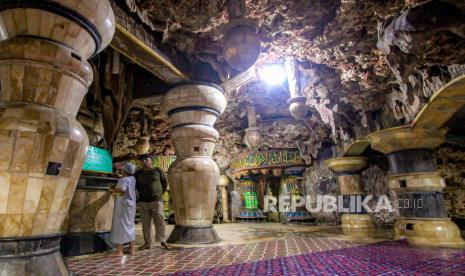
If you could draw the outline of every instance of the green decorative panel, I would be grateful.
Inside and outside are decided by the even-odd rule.
[[[103,149],[97,147],[89,146],[87,153],[86,159],[85,159],[83,167],[83,171],[93,172],[106,173],[112,174],[112,157],[108,150]]]
[[[258,209],[258,203],[257,196],[256,192],[244,192],[244,196],[245,206],[246,209]]]

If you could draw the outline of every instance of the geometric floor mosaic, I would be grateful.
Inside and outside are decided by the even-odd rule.
[[[355,247],[293,256],[233,265],[187,272],[175,273],[171,275],[206,275],[239,275],[243,276],[252,275],[465,275],[465,251],[442,250],[432,249],[413,249],[393,242]]]
[[[105,255],[66,260],[68,267],[78,275],[160,275],[164,274],[175,275],[303,275],[374,275],[425,275],[465,275],[465,251],[453,249],[414,247],[400,241],[364,245],[354,242],[322,237],[309,237],[291,236],[284,239],[274,240],[252,243],[194,248],[185,248],[172,251],[166,251],[157,247],[147,250],[138,252],[134,255],[126,255],[122,258]]]

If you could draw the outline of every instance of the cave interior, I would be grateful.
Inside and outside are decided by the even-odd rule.
[[[0,275],[155,275],[172,273],[182,275],[252,275],[459,274],[465,271],[465,4],[464,0],[154,0],[81,0],[19,1],[0,1],[0,171]],[[111,242],[119,198],[125,195],[110,193],[127,173],[126,164],[134,164],[137,170],[144,170],[144,157],[167,178],[168,187],[162,194],[160,211],[170,249],[159,246],[160,232],[153,246],[129,255],[114,257],[115,243]],[[135,243],[139,246],[147,242],[141,221],[145,220],[139,203],[135,217]],[[143,197],[138,187],[138,204]]]

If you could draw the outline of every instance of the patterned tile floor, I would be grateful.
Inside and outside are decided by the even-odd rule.
[[[401,242],[383,242],[376,244],[359,246],[314,253],[291,256],[238,264],[222,267],[217,267],[192,271],[174,273],[173,275],[193,276],[202,275],[239,275],[243,276],[250,275],[465,275],[465,250],[440,249],[428,248],[415,248]]]
[[[360,245],[354,242],[320,237],[303,237],[295,236],[282,239],[252,243],[192,248],[178,248],[172,251],[167,251],[157,247],[148,250],[137,252],[134,256],[126,255],[122,258],[108,256],[108,254],[97,256],[91,256],[84,258],[72,258],[67,261],[68,267],[78,275],[144,275],[161,274],[202,269],[261,260],[273,259],[274,258],[345,248]]]
[[[157,247],[120,258],[102,254],[75,257],[66,259],[69,268],[79,276],[94,275],[159,275],[163,274],[182,275],[322,275],[425,275],[465,275],[465,250],[418,247],[410,246],[406,243],[389,241],[391,237],[390,231],[382,231],[376,239],[368,238],[361,240],[349,239],[341,234],[339,226],[319,226],[269,224],[218,224],[215,228],[224,241],[218,245],[195,247],[179,247],[170,252]],[[143,244],[140,226],[137,227],[137,243]]]

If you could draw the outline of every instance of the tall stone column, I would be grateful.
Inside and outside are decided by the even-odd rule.
[[[167,242],[175,243],[196,244],[219,242],[219,238],[212,224],[217,196],[216,187],[219,181],[220,173],[218,166],[211,157],[219,135],[213,126],[219,116],[226,109],[226,100],[220,87],[210,83],[191,83],[178,86],[168,91],[164,98],[163,107],[173,125],[171,136],[176,152],[177,159],[169,168],[168,177],[172,194],[173,208],[175,213],[176,225]]]
[[[228,176],[224,174],[220,176],[220,180],[218,184],[219,189],[220,187],[221,198],[221,202],[223,218],[223,222],[230,222],[228,208],[229,210],[228,197],[228,193],[227,188],[230,182],[230,180]]]
[[[108,1],[96,0],[72,1],[7,1],[0,4],[0,149],[2,156],[0,160],[0,275],[69,275],[68,271],[59,252],[60,238],[65,231],[63,225],[82,167],[88,144],[88,138],[82,126],[76,121],[75,116],[92,80],[92,70],[86,59],[104,48],[110,41],[114,32],[114,17]]]
[[[367,158],[363,157],[339,157],[327,160],[328,167],[337,174],[336,175],[341,194],[344,199],[344,207],[351,209],[348,213],[342,215],[341,220],[342,231],[346,235],[363,237],[373,232],[374,228],[372,216],[368,214],[367,215],[366,210],[352,210],[355,209],[350,207],[351,196],[354,203],[355,201],[354,196],[364,197],[365,195],[359,172],[367,166]]]
[[[408,125],[375,132],[367,137],[370,141],[372,148],[387,155],[390,167],[389,180],[389,188],[397,193],[399,201],[399,210],[402,217],[395,223],[395,234],[396,238],[406,237],[409,242],[416,245],[443,246],[454,246],[465,245],[460,235],[459,229],[447,216],[443,197],[445,185],[445,181],[436,170],[436,163],[432,156],[431,150],[444,142],[446,130],[442,129],[438,131],[430,132],[423,130],[413,130]]]

